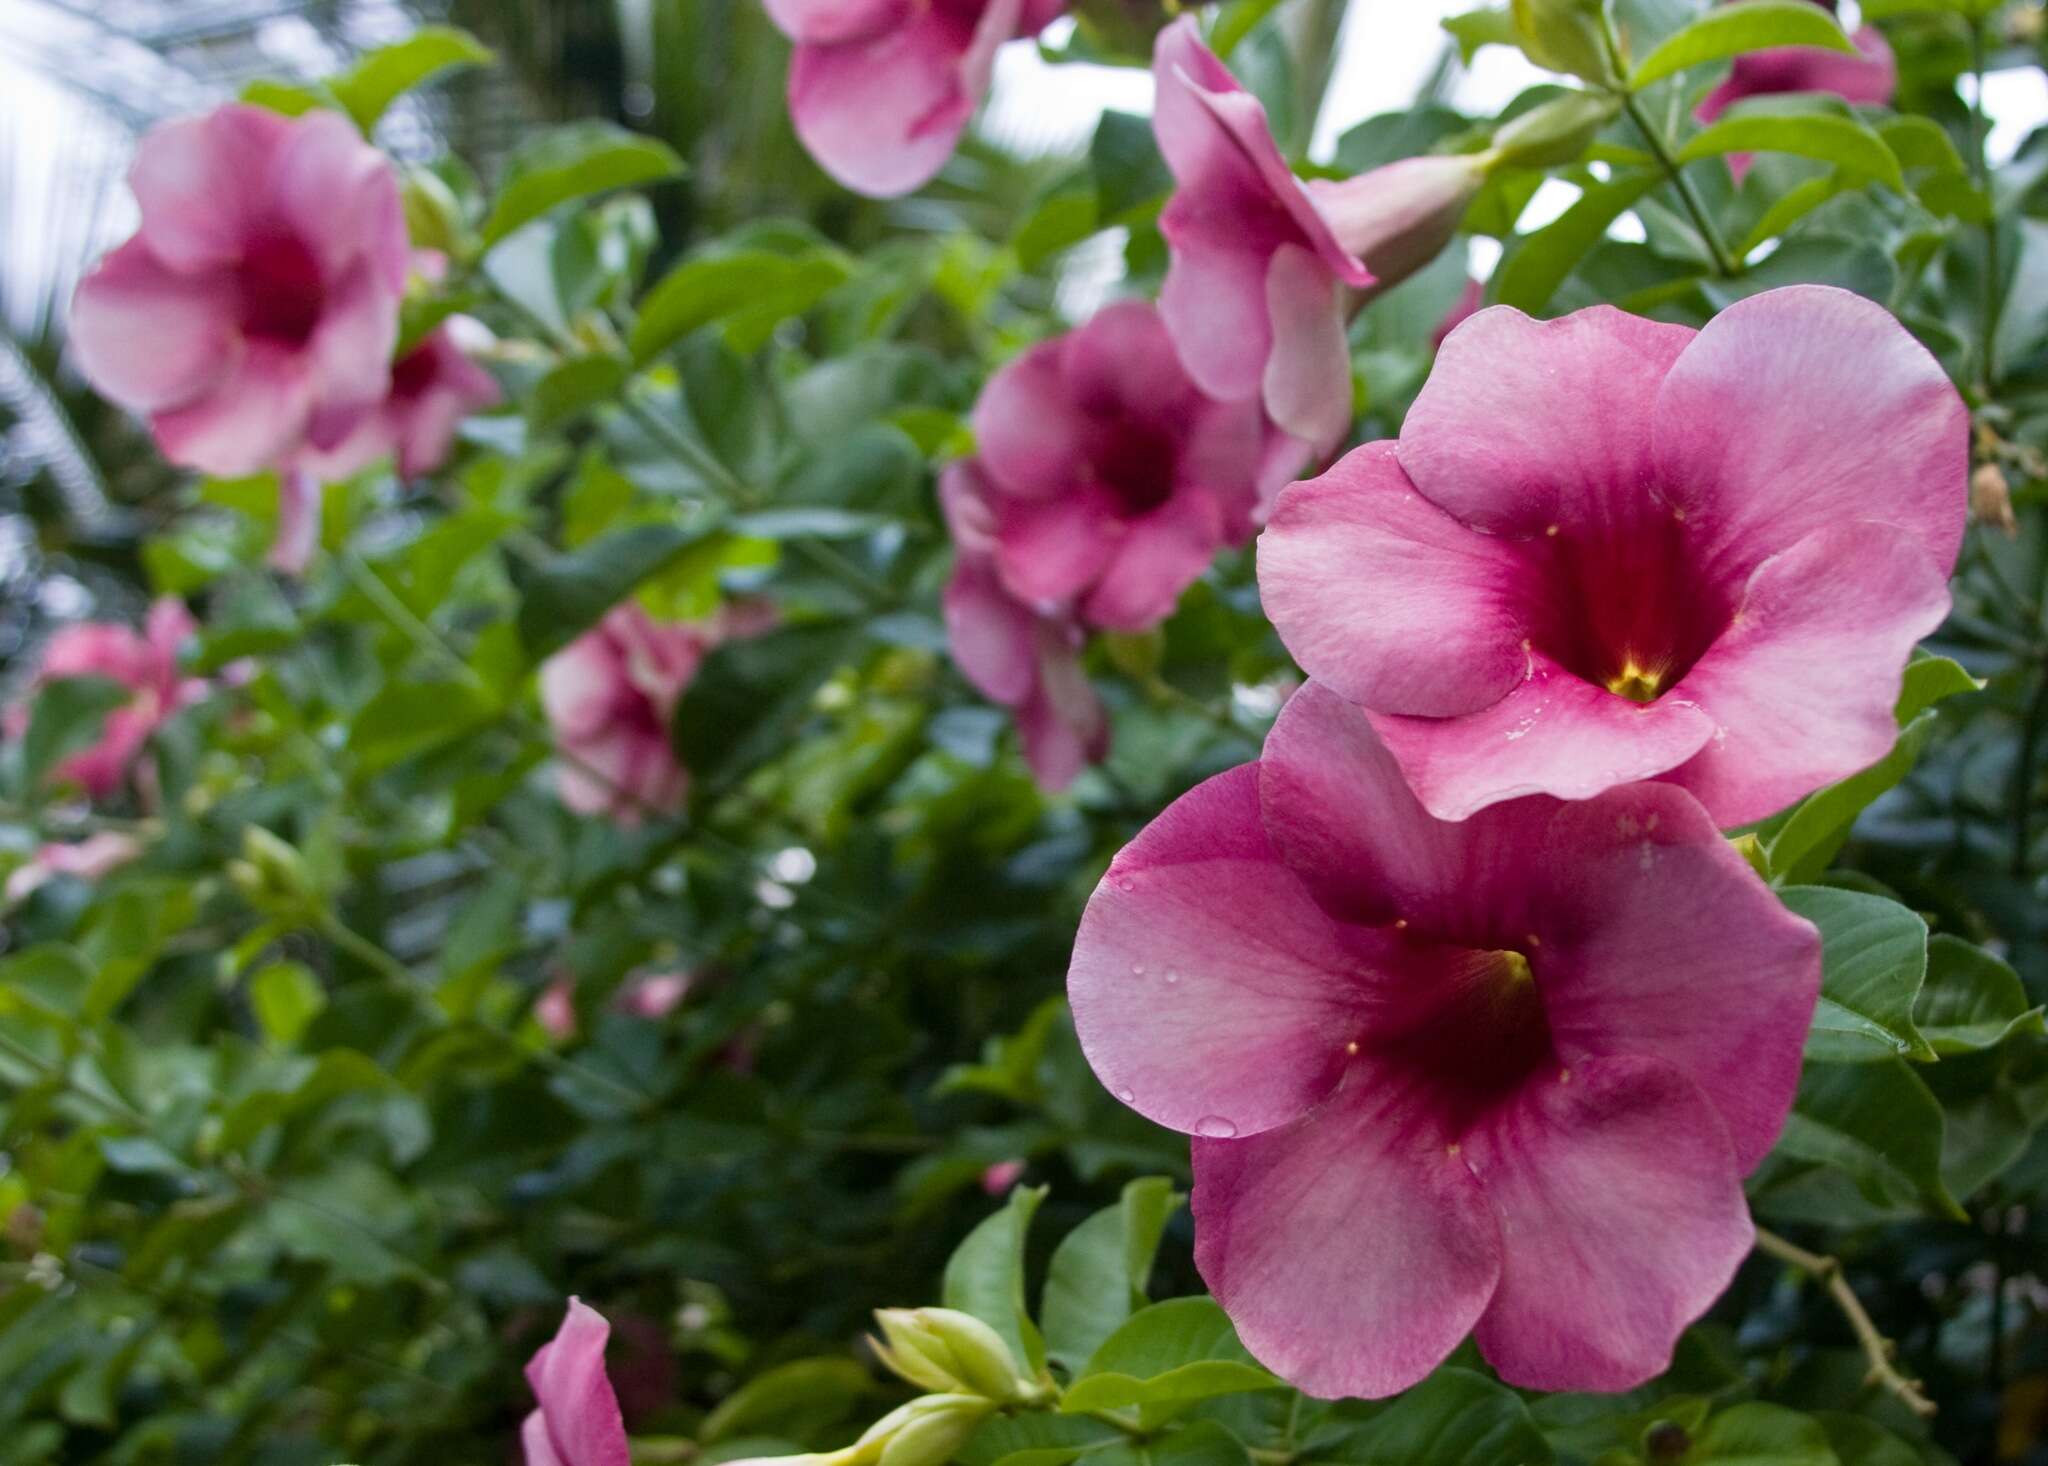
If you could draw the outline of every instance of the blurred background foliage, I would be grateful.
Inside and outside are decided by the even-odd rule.
[[[931,1300],[950,1249],[991,1206],[982,1173],[1012,1159],[1049,1191],[1028,1262],[1139,1175],[1186,1178],[1186,1146],[1109,1100],[1079,1058],[1059,997],[1076,916],[1108,857],[1178,791],[1255,753],[1294,675],[1259,608],[1248,552],[1224,556],[1158,634],[1100,640],[1089,656],[1117,729],[1110,760],[1056,800],[1033,788],[1006,727],[949,666],[933,602],[950,560],[927,468],[965,443],[963,417],[989,368],[1117,291],[1156,287],[1163,171],[1143,119],[1112,111],[1072,149],[1039,147],[1029,117],[986,128],[915,198],[878,204],[833,187],[796,146],[781,99],[787,48],[752,0],[15,1],[0,11],[0,80],[31,101],[1,107],[0,648],[17,683],[53,621],[133,617],[152,592],[204,599],[203,671],[257,657],[253,679],[169,726],[149,809],[43,809],[9,769],[3,863],[56,832],[146,830],[149,855],[100,887],[56,879],[9,911],[0,972],[0,1462],[502,1461],[529,1398],[517,1372],[574,1291],[607,1311],[629,1422],[681,1458],[838,1443],[893,1398],[855,1352],[868,1309]],[[1538,174],[1497,178],[1466,221],[1495,297],[1554,312],[1602,300],[1694,324],[1742,293],[1799,279],[1844,284],[1891,304],[1967,386],[2013,513],[1972,529],[1952,622],[1933,645],[1987,683],[1913,724],[1896,782],[1845,799],[1797,879],[1883,892],[2012,965],[2028,1006],[2048,998],[2048,619],[2048,133],[1987,172],[1971,76],[2043,67],[2040,7],[1865,3],[1901,58],[1899,101],[1865,127],[1903,171],[1885,188],[1827,158],[1766,153],[1737,187],[1719,167],[1690,170],[1724,236],[1776,247],[1726,279],[1663,184],[1586,226],[1604,184],[1645,157],[1620,122],[1562,176],[1582,203],[1533,223]],[[671,147],[680,175],[523,228],[451,291],[497,330],[515,411],[472,424],[462,465],[411,487],[374,474],[329,493],[320,566],[298,589],[262,572],[274,486],[188,482],[63,367],[62,304],[91,252],[125,230],[116,179],[135,129],[270,78],[303,87],[430,21],[466,26],[502,57],[401,99],[376,134],[397,159],[437,172],[472,228],[513,157],[549,124],[600,117]],[[1861,1413],[1899,1436],[1682,1460],[2046,1462],[2048,1443],[2048,1046],[2023,1023],[1923,1068],[1894,1060],[1902,1095],[1830,1161],[1776,1159],[1755,1184],[1760,1217],[1830,1250],[1944,1411],[1929,1427],[1866,1385],[1864,1359],[1824,1289],[1759,1260],[1686,1346],[1674,1379],[1621,1402],[1542,1401],[1537,1448],[1563,1461],[1634,1460],[1664,1395]],[[677,719],[697,788],[691,819],[624,830],[566,815],[547,782],[530,667],[629,584],[678,617],[772,593],[789,629],[714,657]],[[1232,62],[1298,153],[1315,134],[1343,4],[1231,0]],[[1394,432],[1469,269],[1463,242],[1354,325],[1358,439]],[[1446,41],[1412,106],[1344,132],[1333,165],[1354,172],[1490,126],[1452,104],[1458,48]],[[616,1000],[647,971],[690,973],[686,1001],[651,1021]],[[1185,1215],[1169,1224],[1154,1293],[1195,1291]],[[1321,1459],[1446,1461],[1339,1430]],[[1641,38],[1697,13],[1685,0],[1624,5]],[[1654,98],[1676,134],[1706,74],[1689,73]],[[573,995],[572,1036],[533,1016],[549,991]],[[1076,56],[1110,46],[1092,24],[1058,42]]]

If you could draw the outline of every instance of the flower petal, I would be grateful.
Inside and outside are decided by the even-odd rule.
[[[1292,1126],[1244,1139],[1197,1139],[1193,1146],[1196,1261],[1202,1276],[1254,1357],[1313,1397],[1385,1397],[1420,1381],[1447,1357],[1486,1309],[1501,1272],[1503,1238],[1472,1175],[1449,1151],[1439,1119],[1417,1090],[1375,1064],[1357,1062],[1330,1102]]]
[[[868,39],[902,22],[912,9],[906,0],[762,0],[771,21],[793,41],[816,44],[832,44]]]
[[[302,434],[313,406],[313,385],[301,355],[262,342],[245,342],[240,355],[221,382],[206,396],[156,414],[151,422],[159,448],[172,462],[220,477],[246,476],[277,465]]]
[[[1021,498],[1044,499],[1066,493],[1086,476],[1085,437],[1088,427],[1062,371],[1062,341],[1035,344],[992,375],[976,402],[971,418],[980,469],[1006,493]]]
[[[1082,610],[1086,620],[1095,626],[1128,631],[1146,630],[1171,615],[1181,594],[1210,563],[1224,539],[1223,513],[1214,496],[1200,487],[1182,486],[1168,501],[1144,517],[1127,523]]]
[[[137,236],[159,260],[174,270],[194,272],[238,261],[257,220],[262,200],[256,184],[269,176],[273,162],[292,134],[295,123],[272,110],[232,102],[202,116],[177,119],[152,128],[137,145],[129,177],[143,219]]]
[[[216,276],[185,276],[166,269],[138,238],[113,251],[80,283],[73,299],[69,327],[71,344],[81,370],[98,390],[127,408],[144,412],[180,405],[204,395],[217,384],[231,359],[237,333],[232,301]]]
[[[1482,1352],[1506,1382],[1530,1390],[1621,1391],[1642,1383],[1668,1367],[1677,1337],[1724,1289],[1755,1240],[1731,1144],[1717,1113],[1692,1081],[1659,1060],[1602,1059],[1571,1069],[1568,1083],[1548,1074],[1466,1138],[1464,1152],[1499,1220],[1505,1244],[1499,1287],[1475,1331]]]
[[[601,1315],[572,1296],[564,1321],[554,1338],[534,1355],[526,1368],[526,1376],[540,1404],[547,1436],[564,1466],[630,1466],[630,1453],[620,1408],[603,1361],[611,1327]]]
[[[1102,1082],[1125,1103],[1159,1124],[1190,1133],[1253,1134],[1295,1120],[1333,1090],[1347,1061],[1344,1044],[1361,1004],[1359,974],[1377,955],[1368,938],[1327,918],[1274,853],[1260,821],[1257,764],[1216,775],[1175,801],[1120,853],[1091,898],[1079,928],[1067,984],[1080,1046]]]
[[[1523,681],[1528,669],[1526,618],[1518,601],[1517,579],[1525,574],[1514,542],[1472,531],[1422,497],[1402,470],[1394,442],[1384,441],[1357,448],[1318,478],[1285,489],[1258,546],[1258,576],[1263,606],[1295,659],[1310,676],[1350,700],[1386,712],[1434,718],[1473,712],[1491,705]]]
[[[1898,736],[1893,710],[1914,643],[1940,626],[1950,605],[1945,576],[1916,534],[1887,525],[1853,521],[1822,528],[1756,568],[1731,626],[1667,697],[1688,699],[1704,710],[1719,730],[1695,757],[1666,776],[1692,792],[1724,828],[1758,819],[1885,756]]]
[[[992,701],[1013,707],[1023,703],[1031,694],[1037,682],[1035,643],[1037,615],[1009,594],[986,559],[962,553],[943,594],[943,611],[953,660],[970,683]]]
[[[1604,524],[1647,502],[1666,487],[1655,478],[1652,451],[1653,410],[1663,377],[1696,334],[1686,327],[1651,322],[1602,305],[1539,322],[1508,306],[1479,311],[1446,337],[1427,382],[1403,421],[1399,461],[1421,493],[1456,518],[1490,532],[1536,534],[1559,522]]]
[[[1804,284],[1773,290],[1738,302],[1716,316],[1672,366],[1655,407],[1655,472],[1666,493],[1679,499],[1707,547],[1708,559],[1737,580],[1821,526],[1853,519],[1881,520],[1907,528],[1944,575],[1953,567],[1966,522],[1970,419],[1961,397],[1933,356],[1884,308],[1848,291]]]
[[[1541,792],[1563,799],[1581,799],[1674,769],[1698,752],[1715,734],[1715,720],[1689,700],[1670,695],[1642,705],[1584,682],[1538,652],[1531,651],[1528,678],[1491,707],[1460,717],[1431,719],[1367,713],[1423,804],[1439,819],[1458,821],[1499,802]]]
[[[1087,481],[1075,484],[1065,495],[1045,500],[1026,500],[999,494],[990,499],[999,526],[995,557],[1005,583],[1024,600],[1046,606],[1067,601],[1093,586],[1117,554],[1121,523],[1111,491],[1097,482]]]
[[[1542,939],[1536,957],[1545,1010],[1558,1052],[1572,1067],[1601,1056],[1654,1055],[1682,1070],[1711,1100],[1730,1129],[1738,1171],[1752,1171],[1776,1140],[1793,1100],[1820,981],[1820,940],[1811,924],[1791,914],[1758,878],[1696,801],[1668,785],[1644,783],[1617,789],[1588,802],[1558,806],[1537,868],[1545,873],[1532,921]]]
[[[1285,243],[1275,250],[1268,264],[1264,285],[1273,342],[1262,376],[1262,394],[1268,413],[1280,427],[1326,450],[1342,439],[1351,421],[1353,396],[1342,286],[1315,255],[1298,245]]]

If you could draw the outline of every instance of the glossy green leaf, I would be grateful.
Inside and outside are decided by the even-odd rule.
[[[700,537],[699,533],[675,524],[639,524],[607,533],[575,550],[556,555],[534,571],[525,586],[517,620],[520,637],[530,658],[537,662],[584,631],[645,580],[659,573]]]
[[[2043,1033],[2043,1008],[2029,1003],[2024,985],[2013,968],[1983,948],[1942,933],[1929,938],[1926,981],[1915,1016],[1918,1029],[1937,1054],[1955,1054],[1990,1048],[2019,1033]]]
[[[301,962],[281,961],[268,964],[250,976],[248,984],[251,1007],[266,1036],[279,1046],[294,1045],[326,1004],[326,993],[314,973]]]
[[[1500,267],[1496,292],[1498,302],[1533,313],[1540,312],[1586,254],[1603,238],[1609,226],[1661,180],[1656,173],[1623,174],[1608,182],[1591,185],[1557,220],[1519,241]]]
[[[511,160],[496,201],[482,228],[482,241],[487,248],[563,203],[616,189],[663,181],[681,174],[682,160],[665,144],[604,122],[586,121],[550,130],[520,149]]]
[[[823,1358],[795,1361],[766,1371],[731,1393],[704,1420],[696,1435],[706,1446],[748,1435],[771,1431],[788,1438],[801,1439],[818,1429],[835,1424],[850,1415],[855,1405],[874,1391],[874,1379],[867,1369],[852,1359]]]
[[[1071,1413],[1139,1407],[1148,1423],[1159,1421],[1198,1401],[1224,1395],[1282,1387],[1280,1381],[1253,1361],[1220,1308],[1207,1297],[1173,1299],[1138,1311],[1104,1341],[1063,1396],[1061,1409]]]
[[[424,26],[396,44],[370,52],[345,73],[327,84],[335,97],[362,130],[369,133],[396,98],[453,69],[492,64],[494,54],[467,31],[448,26]]]
[[[475,732],[500,716],[503,708],[484,687],[465,680],[417,680],[388,683],[359,713],[350,729],[349,745],[366,773],[373,773]]]
[[[1688,1466],[1777,1466],[1839,1466],[1825,1431],[1815,1418],[1777,1405],[1755,1402],[1731,1407],[1711,1417],[1689,1451],[1681,1459]]]
[[[30,704],[30,718],[21,746],[24,781],[31,788],[41,785],[64,760],[99,743],[108,716],[130,702],[130,689],[109,678],[83,676],[60,678],[39,686]]]
[[[1823,943],[1823,986],[1807,1048],[1809,1059],[1869,1063],[1897,1054],[1925,1061],[1935,1054],[1915,1027],[1912,1016],[1927,969],[1927,929],[1920,917],[1892,900],[1855,891],[1805,885],[1780,892],[1787,907],[1819,926]]]
[[[1911,1065],[1892,1057],[1870,1064],[1809,1064],[1775,1154],[1796,1161],[1829,1167],[1844,1172],[1867,1203],[1893,1215],[1927,1214],[1961,1219],[1965,1215],[1947,1189],[1941,1171],[1944,1124],[1941,1108]]]
[[[1067,1235],[1052,1256],[1042,1307],[1042,1320],[1049,1358],[1070,1371],[1078,1370],[1144,1302],[1147,1282],[1164,1228],[1184,1200],[1165,1177],[1149,1177],[1128,1183],[1118,1204],[1098,1212]]]
[[[1932,734],[1935,715],[1930,712],[1919,716],[1901,732],[1892,750],[1876,764],[1805,798],[1771,837],[1766,848],[1773,877],[1782,883],[1799,884],[1818,879],[1847,840],[1857,816],[1882,794],[1898,785],[1914,767]]]
[[[1445,18],[1441,23],[1443,29],[1451,35],[1458,45],[1461,61],[1469,67],[1480,48],[1489,45],[1519,46],[1519,39],[1512,16],[1505,5],[1478,9]]]
[[[1445,1366],[1400,1397],[1346,1440],[1341,1459],[1381,1466],[1549,1466],[1553,1453],[1520,1397],[1499,1383],[1466,1369]]]
[[[1898,161],[1877,134],[1857,119],[1823,112],[1761,113],[1752,112],[1720,119],[1685,142],[1676,156],[1682,162],[1741,153],[1784,152],[1812,158],[1883,183],[1899,193],[1907,191]]]
[[[676,708],[671,732],[682,763],[712,789],[784,749],[822,684],[853,657],[863,637],[859,627],[848,623],[831,622],[786,627],[762,636],[728,641],[708,656]]]
[[[1630,90],[1638,90],[1691,67],[1729,59],[1741,53],[1773,47],[1807,46],[1854,54],[1854,47],[1831,15],[1804,0],[1744,0],[1735,4],[1718,6],[1665,40],[1637,64],[1629,76]]]
[[[614,356],[594,354],[567,358],[547,373],[535,386],[527,402],[527,414],[537,432],[556,428],[584,413],[615,399],[629,376],[628,364]]]
[[[1012,1191],[1004,1207],[980,1223],[954,1251],[945,1268],[942,1289],[943,1305],[981,1318],[1002,1337],[1012,1356],[1034,1374],[1045,1362],[1044,1342],[1027,1309],[1024,1272],[1024,1247],[1032,1219],[1047,1194],[1047,1188],[1019,1187]]]
[[[1895,718],[1903,726],[1911,722],[1919,713],[1951,697],[1984,689],[1985,683],[1950,658],[1935,656],[1921,656],[1913,660],[1905,670],[1901,693],[1895,709]]]
[[[643,300],[629,340],[634,361],[645,364],[686,335],[712,322],[743,319],[748,340],[734,349],[751,350],[779,321],[808,312],[829,292],[847,280],[852,272],[846,258],[835,250],[817,248],[790,254],[760,248],[710,255],[680,264],[661,280]]]

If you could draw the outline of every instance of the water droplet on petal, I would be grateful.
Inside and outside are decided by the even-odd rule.
[[[1134,1091],[1127,1087],[1120,1087],[1115,1090],[1115,1095],[1118,1100],[1126,1104],[1134,1102]]]
[[[1131,975],[1135,977],[1141,977],[1145,974],[1147,969],[1143,963],[1139,962],[1134,962],[1130,968]]]
[[[1169,969],[1164,972],[1164,979],[1167,984],[1175,984],[1180,981],[1181,975],[1177,970]]]
[[[1195,1133],[1203,1138],[1226,1139],[1236,1137],[1237,1127],[1233,1122],[1221,1116],[1211,1115],[1198,1120]]]

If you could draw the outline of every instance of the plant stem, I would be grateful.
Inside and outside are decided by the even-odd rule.
[[[1673,185],[1711,257],[1716,273],[1726,278],[1739,273],[1740,265],[1733,259],[1692,184],[1685,176],[1661,131],[1652,124],[1634,95],[1626,95],[1623,100],[1624,109],[1641,134]]]
[[[1995,207],[1988,211],[1984,271],[1983,329],[1980,378],[1983,393],[1988,398],[1996,388],[1996,342],[2002,307],[1999,223]],[[1985,152],[1989,131],[1984,105],[1986,23],[1979,19],[1970,26],[1971,71],[1975,82],[1969,115],[1969,169],[1978,188],[1991,201],[1991,184]]]
[[[1916,1415],[1926,1418],[1934,1415],[1939,1407],[1922,1393],[1920,1383],[1901,1374],[1892,1363],[1895,1346],[1880,1333],[1848,1283],[1839,1259],[1808,1251],[1761,1227],[1756,1229],[1756,1249],[1821,1279],[1847,1320],[1871,1366],[1865,1380],[1888,1391]]]

